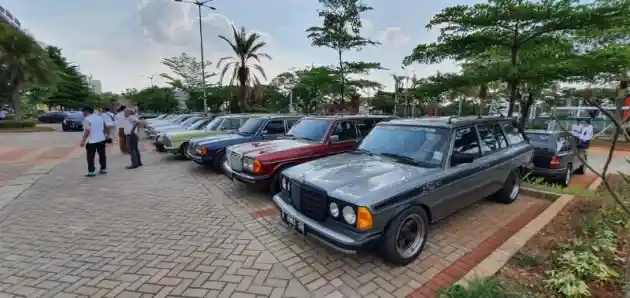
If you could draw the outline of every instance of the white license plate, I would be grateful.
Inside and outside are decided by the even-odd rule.
[[[283,216],[284,220],[289,226],[293,228],[299,233],[303,235],[307,235],[306,234],[304,226],[304,223],[295,218],[290,215],[283,212]]]

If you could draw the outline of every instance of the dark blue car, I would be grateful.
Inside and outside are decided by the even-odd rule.
[[[263,140],[275,139],[285,134],[293,124],[297,122],[302,116],[289,115],[266,115],[248,119],[236,132],[229,134],[221,135],[199,139],[193,139],[190,141],[189,150],[191,160],[199,164],[212,166],[215,171],[221,171],[223,162],[225,161],[225,150],[228,146]]]

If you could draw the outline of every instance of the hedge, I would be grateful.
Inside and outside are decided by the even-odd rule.
[[[33,120],[0,120],[0,129],[22,128],[28,128],[35,127],[37,123],[37,121]]]

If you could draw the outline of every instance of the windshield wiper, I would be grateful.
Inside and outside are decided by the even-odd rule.
[[[399,162],[400,162],[417,166],[428,167],[436,167],[436,165],[429,163],[421,161],[419,161],[410,157],[398,154],[388,153],[380,153],[379,155],[392,158]]]
[[[355,149],[353,152],[369,155],[373,155],[375,154],[367,150],[363,149]]]

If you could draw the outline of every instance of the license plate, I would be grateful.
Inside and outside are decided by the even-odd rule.
[[[290,215],[283,212],[283,218],[285,222],[288,225],[293,228],[299,233],[302,235],[306,235],[305,226],[304,228],[304,223],[295,218]]]

